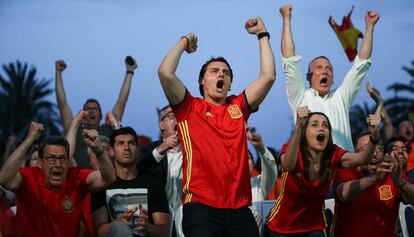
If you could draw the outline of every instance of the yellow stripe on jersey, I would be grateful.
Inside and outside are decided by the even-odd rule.
[[[288,171],[283,171],[281,177],[281,191],[278,198],[277,198],[276,202],[274,206],[271,210],[267,218],[266,223],[269,223],[275,216],[278,212],[280,208],[280,205],[284,195],[284,191],[286,182],[288,175]]]
[[[328,227],[327,216],[326,218],[325,209],[325,204],[323,204],[322,207],[322,213],[325,225],[325,227]]]
[[[185,199],[184,204],[190,202],[192,197],[192,193],[189,188],[191,178],[192,162],[192,151],[191,140],[188,129],[188,125],[187,120],[183,120],[185,121],[179,123],[178,125],[181,133],[182,139],[184,144],[183,145],[186,155],[187,164],[186,177],[186,182],[183,188],[183,192],[185,195]]]

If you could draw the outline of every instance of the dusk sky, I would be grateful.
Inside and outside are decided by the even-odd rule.
[[[410,78],[401,68],[410,65],[414,57],[414,4],[412,0],[391,1],[387,0],[343,1],[317,0],[312,1],[226,0],[191,1],[187,0],[122,0],[0,0],[0,65],[19,60],[37,67],[37,77],[53,79],[51,85],[54,89],[54,60],[64,59],[68,66],[63,75],[67,99],[74,115],[79,111],[87,98],[99,99],[104,112],[111,110],[118,96],[125,73],[124,57],[131,54],[138,62],[138,68],[135,73],[129,98],[122,123],[134,127],[139,134],[145,134],[156,140],[159,132],[156,109],[167,104],[157,74],[159,64],[170,48],[174,46],[181,36],[191,32],[199,36],[199,46],[196,53],[183,55],[177,74],[194,96],[199,96],[197,80],[200,66],[212,56],[224,56],[230,63],[235,73],[231,93],[239,94],[251,81],[257,78],[259,71],[259,52],[257,38],[245,32],[244,25],[249,17],[261,16],[271,35],[271,42],[277,65],[276,82],[259,111],[251,116],[249,124],[262,134],[267,145],[279,149],[289,137],[293,125],[291,112],[286,98],[285,81],[280,57],[281,19],[278,8],[287,3],[293,4],[293,18],[292,25],[297,54],[303,55],[302,70],[306,71],[309,60],[322,54],[330,58],[334,68],[334,87],[339,86],[344,76],[351,66],[336,36],[327,21],[331,14],[339,24],[354,4],[352,19],[355,27],[364,32],[364,14],[371,9],[376,9],[381,17],[375,28],[372,66],[364,83],[368,79],[383,93],[385,98],[392,96],[385,88],[393,82],[408,82]],[[372,105],[363,85],[354,104],[361,104],[366,100]],[[49,99],[56,102],[54,93]]]

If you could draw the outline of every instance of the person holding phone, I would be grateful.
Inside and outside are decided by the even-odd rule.
[[[88,161],[88,154],[87,147],[83,141],[81,136],[83,128],[98,130],[99,134],[109,137],[112,131],[111,126],[104,124],[100,125],[101,121],[103,117],[100,103],[96,99],[90,98],[84,103],[83,108],[87,113],[83,120],[81,125],[76,135],[76,147],[74,155],[78,165],[82,168],[91,168]],[[55,63],[55,87],[57,103],[62,120],[65,133],[69,130],[71,124],[74,118],[72,111],[67,102],[66,96],[63,84],[62,73],[67,67],[67,65],[64,60],[57,60]],[[112,112],[117,120],[121,122],[129,95],[133,75],[137,67],[137,63],[131,56],[127,56],[125,60],[126,73],[122,87],[118,98],[112,110]]]

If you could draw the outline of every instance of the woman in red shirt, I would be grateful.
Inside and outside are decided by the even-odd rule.
[[[376,115],[370,115],[368,122],[371,130],[370,141],[363,153],[350,153],[332,143],[332,129],[328,117],[324,114],[319,112],[311,113],[306,106],[298,109],[295,129],[289,142],[283,146],[281,153],[282,174],[281,179],[282,185],[280,194],[268,216],[264,236],[272,237],[295,236],[314,237],[325,236],[326,223],[324,213],[324,200],[328,191],[335,169],[340,167],[351,168],[359,166],[368,162],[373,152],[374,144],[379,141],[379,136],[378,131],[380,120],[380,116]]]

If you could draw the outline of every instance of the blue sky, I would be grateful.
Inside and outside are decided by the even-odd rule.
[[[162,91],[157,75],[157,69],[163,57],[182,35],[192,32],[199,36],[198,52],[190,55],[184,53],[177,74],[192,93],[199,97],[197,79],[200,67],[210,56],[224,56],[229,60],[235,74],[231,93],[240,93],[259,73],[259,55],[257,39],[245,31],[244,24],[249,17],[262,16],[271,35],[271,42],[277,65],[277,81],[257,113],[251,116],[250,122],[264,138],[267,145],[279,148],[288,138],[293,125],[291,112],[286,97],[284,77],[280,57],[281,18],[278,11],[279,7],[287,3],[293,4],[293,31],[297,53],[303,56],[303,70],[307,69],[307,62],[315,56],[324,55],[330,58],[334,68],[335,88],[339,85],[350,66],[340,44],[328,23],[331,14],[339,24],[354,4],[355,8],[352,17],[355,27],[364,32],[364,15],[367,10],[376,9],[381,16],[374,33],[373,63],[367,78],[387,97],[392,95],[385,88],[394,81],[406,82],[411,78],[400,68],[414,60],[414,2],[409,0],[393,1],[386,0],[342,1],[316,0],[312,1],[228,0],[191,1],[187,0],[122,0],[0,0],[0,65],[18,60],[29,63],[37,68],[39,77],[54,79],[54,60],[64,59],[68,65],[63,75],[67,98],[74,114],[80,109],[87,98],[93,97],[100,101],[104,111],[111,110],[117,98],[125,74],[124,57],[131,54],[138,62],[138,68],[135,73],[128,103],[124,114],[123,123],[134,127],[138,132],[156,139],[158,134],[156,107],[161,107],[167,103]],[[370,100],[362,87],[354,103],[359,104]],[[55,94],[49,98],[55,102]]]

